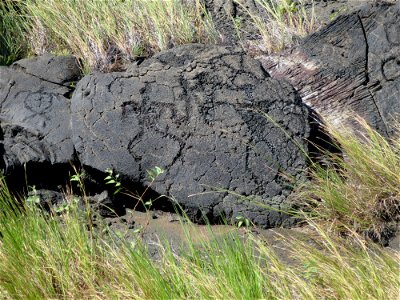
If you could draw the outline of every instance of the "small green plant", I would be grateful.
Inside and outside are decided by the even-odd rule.
[[[236,223],[238,228],[243,227],[250,227],[251,223],[251,221],[249,219],[242,216],[236,216]]]
[[[153,183],[160,175],[164,173],[164,170],[161,168],[157,166],[154,166],[156,167],[147,170],[147,177],[150,182]]]
[[[70,182],[76,183],[77,185],[80,189],[84,188],[84,176],[85,176],[84,172],[80,172],[70,176]]]
[[[142,198],[149,188],[153,185],[157,178],[165,172],[163,169],[157,166],[153,167],[155,168],[148,169],[146,172],[147,174],[147,178],[150,183],[146,188],[142,196]],[[158,199],[152,200],[154,199],[149,199],[148,201],[144,202],[145,207],[148,209],[153,205],[153,201],[157,200]]]
[[[26,203],[29,205],[36,205],[40,204],[40,197],[41,196],[37,195],[36,187],[34,186],[29,186],[28,189],[28,197],[26,199]]]
[[[135,210],[141,202],[145,208],[149,209],[153,204],[156,199],[151,199],[144,201],[145,196],[149,189],[153,185],[157,178],[165,172],[162,168],[156,166],[152,168],[147,170],[146,171],[147,179],[149,182],[144,191],[140,194],[134,193],[130,191],[122,185],[120,178],[120,174],[115,174],[113,170],[109,168],[105,171],[107,175],[104,180],[106,184],[114,186],[115,189],[114,194],[115,195],[119,193],[123,193],[138,201],[137,202],[134,208]]]
[[[76,197],[73,197],[71,201],[64,203],[63,203],[57,207],[56,206],[55,212],[61,214],[67,212],[71,212],[69,211],[74,210],[76,209],[78,204],[80,201],[80,199]]]
[[[86,176],[85,171],[79,171],[74,165],[73,168],[75,172],[75,174],[71,175],[70,180],[71,183],[76,183],[82,194],[83,200],[84,205],[85,203],[85,208],[86,218],[88,225],[90,233],[91,234],[93,234],[93,223],[92,212],[90,208],[90,206],[86,193],[85,184],[85,180]],[[71,203],[69,204],[73,205],[75,204]]]
[[[133,197],[136,198],[147,208],[150,208],[153,204],[153,202],[157,200],[163,196],[160,196],[156,199],[150,199],[147,201],[143,201],[144,197],[152,186],[158,177],[164,173],[165,171],[161,168],[157,166],[153,167],[153,168],[146,170],[147,176],[147,178],[149,182],[146,187],[142,194],[139,196],[137,195]]]
[[[240,31],[243,25],[243,17],[237,16],[234,19],[233,17],[233,22],[236,29]]]
[[[243,18],[239,16],[234,17],[232,16],[231,15],[231,19],[234,25],[235,31],[236,34],[239,40],[243,39],[242,38],[243,22]]]
[[[332,21],[338,17],[338,16],[346,11],[346,7],[345,9],[344,7],[340,9],[331,13],[329,16],[329,20]]]
[[[280,17],[284,17],[285,15],[298,12],[298,6],[301,4],[298,2],[296,2],[292,0],[284,0],[279,3],[277,3],[277,10],[276,8],[277,13]]]
[[[108,175],[105,178],[105,183],[109,185],[113,185],[115,189],[114,194],[115,195],[119,193],[123,190],[122,184],[120,180],[120,174],[114,174],[114,171],[111,169],[109,168],[105,170]]]
[[[304,262],[303,264],[304,274],[305,278],[310,280],[314,278],[318,275],[318,267],[316,261],[315,261],[311,259],[309,260]]]

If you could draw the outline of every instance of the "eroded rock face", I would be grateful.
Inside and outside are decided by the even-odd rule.
[[[320,114],[323,118],[337,124],[341,124],[351,128],[352,124],[347,119],[355,113],[366,119],[372,126],[388,137],[393,134],[393,120],[398,119],[400,110],[400,6],[381,2],[373,5],[367,5],[362,9],[351,14],[338,17],[335,21],[320,31],[308,37],[297,47],[278,56],[265,56],[259,57],[264,67],[276,78],[285,79],[292,83],[299,92],[303,100]]]
[[[61,85],[69,86],[73,82],[77,81],[81,76],[81,72],[78,64],[76,58],[69,56],[55,56],[51,54],[47,53],[44,55],[32,58],[22,59],[14,63],[11,68],[15,70],[20,70],[27,74],[38,78],[44,81]]]
[[[297,179],[303,178],[306,165],[306,159],[301,149],[307,150],[306,140],[309,136],[308,111],[290,85],[270,78],[258,62],[240,52],[235,52],[223,47],[197,45],[187,45],[163,52],[124,73],[95,74],[84,77],[79,83],[72,99],[72,121],[73,141],[82,164],[92,170],[103,171],[107,168],[112,168],[133,182],[146,183],[146,170],[158,166],[166,170],[151,187],[158,193],[175,199],[194,221],[200,221],[204,215],[212,221],[224,214],[228,217],[241,215],[264,227],[277,226],[285,218],[280,212],[271,210],[240,200],[240,197],[250,196],[265,205],[270,205],[279,210],[285,206],[286,197],[290,194],[290,185],[282,173]],[[263,116],[261,112],[266,113],[274,122]]]
[[[72,90],[63,84],[75,80],[81,75],[77,63],[73,64],[74,59],[70,57],[56,57],[49,55],[32,60],[24,60],[17,62],[12,67],[0,67],[0,117],[3,169],[7,173],[29,162],[38,163],[47,163],[51,165],[68,163],[73,158],[74,148],[71,138],[70,113],[70,101],[67,97]]]
[[[217,29],[221,36],[221,43],[225,45],[237,45],[241,42],[238,36],[239,30],[244,39],[253,39],[258,33],[247,13],[250,12],[258,16],[262,11],[256,1],[252,0],[244,0],[238,1],[234,0],[204,0],[205,6],[210,14]],[[235,26],[235,22],[239,23]],[[239,1],[242,4],[238,4]]]

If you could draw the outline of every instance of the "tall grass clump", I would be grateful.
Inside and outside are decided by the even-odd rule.
[[[101,271],[99,265],[103,260],[104,253],[100,252],[95,240],[91,239],[85,227],[85,222],[74,211],[65,215],[60,219],[47,215],[36,207],[22,205],[17,205],[16,199],[11,196],[2,178],[1,183],[0,202],[0,289],[5,290],[7,295],[12,299],[75,299],[88,296],[96,295],[97,287],[100,282],[96,281]]]
[[[16,0],[4,0],[0,2],[0,65],[8,65],[25,55],[27,51],[27,40],[25,34],[25,27],[26,21],[24,18],[24,13]]]
[[[93,69],[108,70],[115,68],[120,60],[130,60],[140,56],[145,56],[181,44],[197,42],[211,43],[216,41],[217,35],[211,19],[199,0],[72,0],[23,0],[30,19],[30,43],[35,53],[39,54],[45,51],[64,53],[69,52],[81,59],[86,71]]]
[[[376,244],[367,242],[364,237],[353,231],[347,232],[352,238],[345,239],[332,234],[327,229],[308,218],[309,224],[313,231],[313,239],[284,239],[289,247],[293,259],[297,261],[296,275],[289,276],[289,282],[299,280],[300,292],[301,297],[294,297],[296,292],[290,297],[281,299],[380,299],[397,299],[400,294],[400,253],[383,248]]]
[[[274,249],[249,231],[244,235],[235,230],[224,236],[213,236],[210,228],[211,239],[205,239],[195,243],[192,238],[194,231],[186,230],[185,245],[177,251],[167,241],[158,243],[158,256],[152,258],[140,239],[127,241],[113,234],[108,235],[102,234],[103,230],[88,227],[84,213],[72,205],[61,214],[46,213],[31,205],[17,204],[1,179],[0,187],[0,295],[12,299],[308,299],[395,299],[398,295],[400,283],[398,263],[399,255],[378,247],[368,248],[360,237],[358,244],[331,238],[323,229],[317,227],[311,244],[308,238],[285,238],[281,247],[293,258],[292,262],[284,261]]]
[[[302,196],[311,199],[311,212],[317,219],[321,220],[340,233],[345,233],[349,230],[367,234],[374,239],[379,240],[390,235],[400,220],[400,141],[399,130],[390,141],[374,130],[363,119],[355,118],[361,130],[357,132],[352,132],[347,129],[328,127],[328,131],[336,142],[338,148],[342,150],[342,154],[326,154],[332,164],[327,168],[316,167],[312,173],[312,182],[304,188]]]
[[[313,0],[311,2],[311,10],[307,11],[305,5],[310,2],[306,0],[301,0],[297,1],[291,0],[254,0],[259,10],[257,11],[252,11],[246,7],[242,0],[235,0],[250,18],[254,26],[258,31],[261,42],[261,49],[270,53],[280,51],[293,45],[299,39],[313,32],[317,29],[316,20],[314,12]],[[240,27],[238,30],[240,36]]]

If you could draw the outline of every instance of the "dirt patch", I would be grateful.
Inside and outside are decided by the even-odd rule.
[[[168,242],[174,252],[178,254],[184,252],[188,245],[188,241],[191,240],[195,246],[200,246],[205,243],[208,243],[222,239],[229,239],[238,236],[244,240],[251,234],[259,238],[274,249],[279,258],[284,262],[291,263],[295,261],[291,258],[289,246],[284,240],[292,240],[296,238],[304,240],[311,240],[308,234],[309,228],[305,227],[299,227],[290,229],[282,228],[267,229],[238,227],[227,225],[215,225],[211,226],[189,223],[183,220],[179,215],[157,211],[151,211],[147,213],[135,211],[128,211],[125,217],[106,219],[106,222],[110,229],[115,232],[126,241],[135,242],[138,238],[145,242],[153,258],[157,259],[161,257],[161,246],[163,242]]]

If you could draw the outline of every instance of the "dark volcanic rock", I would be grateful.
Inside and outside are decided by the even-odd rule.
[[[107,191],[103,191],[102,193],[91,196],[87,198],[91,206],[91,208],[101,216],[104,217],[114,217],[118,216],[125,215],[125,209],[121,206],[115,204],[117,204],[114,198],[110,197]]]
[[[338,17],[335,21],[318,32],[308,37],[297,47],[278,56],[267,56],[259,57],[263,65],[274,77],[286,79],[296,87],[304,101],[314,109],[324,118],[334,123],[352,125],[347,120],[354,112],[364,118],[373,126],[385,135],[390,136],[393,131],[393,119],[398,117],[400,110],[400,6],[381,2],[374,5],[367,5],[362,9],[351,14]]]
[[[270,15],[260,3],[260,0],[203,0],[206,8],[210,14],[217,29],[221,36],[221,42],[225,45],[243,45],[250,53],[254,52],[258,52],[263,48],[260,33],[251,17],[252,16],[267,23]],[[319,26],[327,25],[331,21],[338,16],[355,10],[361,7],[367,3],[371,3],[377,0],[292,0],[300,5],[306,11],[309,16],[314,15],[314,22]],[[264,1],[267,5],[269,1]],[[281,6],[278,3],[277,7]]]
[[[76,58],[69,56],[56,56],[47,53],[43,55],[33,58],[23,59],[16,62],[11,66],[13,69],[20,70],[29,75],[35,76],[42,80],[57,84],[69,85],[69,84],[78,80],[81,76],[81,72],[78,64]]]
[[[77,78],[80,70],[72,69],[71,59],[61,59],[47,56],[31,60],[23,60],[16,63],[11,67],[0,67],[0,103],[1,139],[3,167],[7,173],[26,163],[47,163],[51,165],[66,163],[73,159],[74,149],[71,138],[70,115],[70,100],[64,96],[71,94],[71,89],[61,84]],[[61,64],[64,60],[66,64]]]
[[[309,113],[294,90],[289,84],[270,78],[258,62],[243,54],[223,47],[196,45],[187,45],[163,52],[124,73],[95,74],[84,77],[79,83],[72,99],[72,118],[73,140],[82,165],[91,170],[103,171],[107,168],[112,168],[130,181],[146,185],[146,170],[158,166],[166,170],[151,187],[156,193],[172,197],[182,206],[193,220],[200,221],[205,214],[213,223],[222,213],[229,217],[241,215],[264,227],[279,225],[285,217],[279,212],[252,204],[240,198],[248,196],[275,209],[283,209],[290,190],[289,182],[282,176],[282,172],[296,179],[303,178],[307,161],[300,147],[308,151],[305,139],[309,138]],[[274,122],[262,115],[260,111],[267,113]]]
[[[47,211],[58,212],[62,213],[65,210],[72,205],[77,205],[83,213],[87,208],[87,204],[89,204],[92,212],[95,214],[105,218],[106,217],[119,218],[120,215],[125,215],[125,211],[120,207],[116,207],[112,197],[110,197],[107,191],[84,198],[80,196],[67,194],[60,191],[41,189],[38,190],[35,189],[28,191],[26,200],[28,203],[37,205]]]
[[[221,42],[225,45],[239,45],[238,30],[239,30],[244,39],[253,39],[258,33],[246,11],[246,10],[260,16],[261,12],[260,8],[254,0],[242,0],[240,5],[234,0],[204,0],[206,7],[214,21],[215,25],[221,36]],[[239,22],[240,24],[239,28],[235,28],[235,22]]]
[[[28,202],[32,202],[49,211],[51,209],[62,204],[62,203],[66,201],[64,196],[61,192],[50,190],[41,189],[39,190],[33,190],[29,192],[27,196],[27,200]]]
[[[358,9],[367,4],[376,2],[376,0],[309,0],[307,1],[301,0],[306,4],[305,7],[310,13],[313,8],[316,20],[319,25],[324,26],[328,25],[334,19],[341,15],[348,14]],[[301,1],[297,0],[295,1]]]

